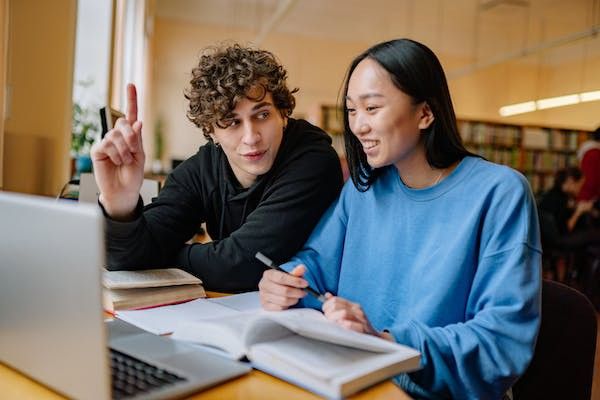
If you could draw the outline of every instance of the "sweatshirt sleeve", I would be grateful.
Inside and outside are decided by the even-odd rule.
[[[330,148],[325,151],[312,151],[294,159],[276,176],[256,209],[249,214],[244,224],[227,238],[209,243],[187,245],[177,254],[178,263],[185,269],[202,279],[206,287],[213,290],[229,291],[234,290],[255,290],[265,268],[254,256],[259,250],[278,263],[288,259],[298,251],[323,213],[339,193],[342,182],[341,168],[336,154]]]
[[[539,231],[534,201],[525,182],[521,190],[513,187],[513,191],[497,197],[487,212],[483,225],[484,232],[481,236],[480,255],[466,307],[464,321],[438,327],[431,327],[418,320],[409,320],[390,327],[391,333],[398,342],[418,349],[422,355],[422,369],[417,372],[400,376],[400,384],[413,393],[422,393],[422,388],[430,392],[445,393],[453,398],[501,398],[504,393],[524,372],[532,359],[540,323],[541,263],[541,249],[539,243]]]
[[[333,203],[322,217],[302,249],[288,262],[280,266],[289,273],[297,264],[304,264],[306,268],[305,279],[309,282],[310,286],[314,288],[320,293],[337,293],[347,225],[347,215],[343,206],[349,190],[353,189],[350,179],[346,184],[339,198]],[[311,296],[305,296],[297,306],[321,309],[322,304]]]

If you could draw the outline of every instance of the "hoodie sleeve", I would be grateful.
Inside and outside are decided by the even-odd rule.
[[[258,206],[248,215],[244,224],[227,238],[209,243],[187,245],[179,253],[177,257],[179,265],[202,279],[207,288],[222,291],[255,290],[261,277],[265,267],[253,257],[259,250],[277,262],[288,260],[300,249],[323,213],[339,193],[342,185],[342,177],[339,159],[331,147],[324,147],[308,151],[287,161],[285,166],[280,170],[266,189],[263,197]]]
[[[136,269],[175,266],[173,256],[182,245],[193,236],[201,222],[205,220],[205,207],[203,203],[200,188],[195,187],[194,170],[201,168],[196,155],[186,161],[169,176],[158,197],[144,207],[140,197],[135,213],[137,217],[133,221],[121,222],[110,219],[105,212],[106,220],[107,269],[112,270],[132,270]]]

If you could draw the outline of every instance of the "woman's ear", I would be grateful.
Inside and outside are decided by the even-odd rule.
[[[431,109],[427,102],[424,102],[422,108],[421,106],[419,124],[418,126],[420,130],[425,130],[429,128],[435,119],[435,118]]]

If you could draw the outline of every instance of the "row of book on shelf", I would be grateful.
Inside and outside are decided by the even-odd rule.
[[[534,127],[524,127],[513,125],[496,124],[483,122],[463,121],[459,121],[459,131],[464,142],[479,145],[488,145],[510,147],[514,146],[529,149],[547,150],[568,151],[576,151],[580,142],[584,140],[587,133],[575,130]]]
[[[514,148],[510,149],[502,148],[498,148],[491,146],[479,146],[467,145],[467,149],[472,152],[480,155],[492,162],[509,166],[522,171],[538,171],[544,173],[555,171],[573,165],[577,165],[577,159],[575,153],[558,153]]]

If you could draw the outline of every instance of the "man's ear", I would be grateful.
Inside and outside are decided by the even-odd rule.
[[[425,130],[429,128],[435,119],[435,118],[431,109],[427,102],[424,102],[422,108],[421,106],[420,115],[420,119],[419,124],[418,126],[420,130]]]

